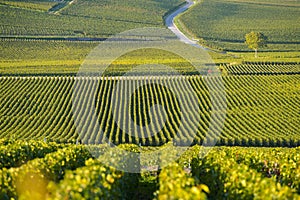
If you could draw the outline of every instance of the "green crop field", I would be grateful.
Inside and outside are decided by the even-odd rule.
[[[30,40],[2,39],[0,42],[0,74],[18,74],[16,75],[24,74],[76,74],[80,66],[88,54],[93,48],[97,46],[97,43],[93,42],[59,41],[35,40],[32,39]]]
[[[4,39],[0,41],[2,45],[0,48],[0,72],[2,76],[8,75],[12,76],[13,75],[43,75],[41,76],[50,75],[76,75],[78,72],[88,54],[101,43],[94,41],[95,42],[72,41],[43,40],[31,39],[26,40],[12,39]],[[121,75],[129,71],[134,67],[138,65],[149,64],[149,62],[153,64],[159,64],[163,63],[171,67],[181,74],[189,75],[198,73],[196,69],[191,66],[185,59],[181,58],[177,55],[162,50],[152,49],[146,49],[142,50],[136,50],[120,57],[112,63],[105,73],[105,75]],[[156,69],[152,69],[153,74],[167,74],[157,67]],[[143,68],[135,70],[135,74],[146,74]]]
[[[160,145],[177,138],[179,144],[184,145],[194,143],[201,144],[206,140],[212,141],[217,139],[219,145],[266,146],[294,146],[299,145],[299,97],[300,75],[282,75],[280,76],[250,76],[224,77],[223,81],[226,89],[227,107],[226,113],[215,111],[218,117],[212,123],[210,92],[205,79],[197,76],[168,78],[164,77],[149,80],[145,77],[137,78],[132,77],[131,80],[122,80],[117,77],[103,80],[99,78],[89,78],[78,81],[71,77],[27,77],[23,78],[11,77],[1,77],[1,137],[12,137],[20,139],[38,139],[49,138],[60,141],[66,141],[79,138],[86,143],[102,143],[108,139],[115,144],[128,143],[147,145]],[[98,102],[96,108],[98,121],[85,120],[83,135],[78,135],[74,116],[80,115],[85,119],[90,119],[90,113],[83,110],[72,109],[72,100],[78,102],[90,101],[84,96],[79,99],[73,97],[82,91],[87,91],[91,87],[99,88],[95,98]],[[125,127],[120,127],[116,124],[117,116],[124,116],[128,108],[132,109],[132,116],[124,117],[120,126],[128,125],[132,117],[136,123],[146,125],[146,129],[142,131],[143,137],[139,138],[137,130],[132,130],[133,134],[131,138],[124,131]],[[161,111],[155,112],[153,117],[149,116],[151,104],[161,104],[166,110],[167,114],[166,125],[158,134],[152,137],[150,135],[155,129],[155,120],[162,121],[164,115]],[[199,110],[195,109],[195,113],[186,114],[183,110],[187,110],[196,103],[182,96],[189,95],[190,90],[184,91],[187,80],[196,93],[199,104]],[[134,100],[130,103],[129,108],[124,104],[128,90],[135,86],[141,88],[134,93]],[[215,130],[222,130],[221,134],[205,136],[211,124]],[[221,78],[211,77],[209,81],[213,84],[219,84]],[[179,92],[180,96],[176,95],[169,88],[173,88]],[[112,99],[120,103],[122,107],[116,107]],[[223,126],[221,117],[226,114],[226,119]],[[117,88],[125,94],[114,93]],[[190,120],[184,121],[182,117],[187,115]],[[95,123],[99,123],[99,130],[95,130]],[[79,86],[81,91],[75,92]]]
[[[290,62],[291,63],[270,62],[265,62],[261,63],[257,62],[244,62],[246,63],[238,64],[225,64],[224,66],[220,66],[220,69],[225,70],[222,72],[226,74],[237,75],[255,75],[262,74],[260,75],[275,74],[273,75],[280,74],[299,74],[300,72],[300,63]]]
[[[44,0],[46,1],[30,0],[26,1],[14,0],[10,1],[6,0],[1,0],[0,3],[0,4],[7,5],[14,7],[22,8],[25,9],[29,9],[43,11],[47,11],[49,10],[56,5],[60,3],[54,1],[50,1]]]
[[[274,199],[300,199],[299,168],[295,170],[295,165],[300,162],[299,148],[290,149],[282,148],[263,148],[265,149],[226,147],[213,149],[211,153],[203,159],[199,154],[202,150],[199,146],[192,147],[183,154],[173,163],[162,169],[158,177],[152,174],[133,174],[121,171],[104,165],[98,160],[82,145],[67,144],[61,145],[49,142],[27,141],[16,141],[2,140],[0,147],[0,158],[7,161],[6,167],[0,169],[1,180],[0,184],[1,188],[0,193],[1,199],[17,198],[24,199],[35,197],[39,199],[92,199],[96,198],[107,199],[171,199],[181,199],[185,198],[192,199],[235,199],[251,199],[255,198],[262,199],[271,194]],[[133,156],[121,156],[113,150],[121,148],[135,153],[150,152],[156,149],[147,149],[132,145],[126,145],[112,148],[109,152],[107,146],[95,146],[102,157],[115,156],[117,165],[125,165],[130,158],[137,168],[143,168],[143,162]],[[168,149],[168,152],[163,151],[158,155],[161,162],[176,151]],[[145,187],[149,188],[150,196],[146,197]],[[187,174],[183,169],[191,170]]]
[[[263,32],[268,38],[268,47],[262,50],[283,51],[299,51],[300,33],[300,27],[299,23],[300,17],[300,1],[277,1],[279,0],[261,1],[231,0],[203,0],[186,13],[181,16],[177,19],[177,23],[184,29],[196,37],[203,39],[204,44],[212,47],[226,50],[243,51],[248,50],[246,45],[244,43],[245,34],[254,31]]]
[[[187,40],[180,39],[191,46],[179,46],[178,38],[173,33],[174,29],[144,29],[150,33],[128,32],[123,35],[115,35],[132,29],[153,27],[162,28],[168,24],[167,16],[184,4],[183,0],[0,0],[0,200],[119,199],[160,200],[179,199],[204,200],[275,199],[300,200],[300,33],[300,0],[200,0],[185,12],[178,15],[174,21],[179,29],[188,37],[198,39],[199,43],[208,48],[206,52],[194,49],[195,45]],[[259,48],[258,57],[254,57],[254,51],[244,43],[246,33],[251,31],[261,32],[268,37],[267,47]],[[167,41],[173,44],[169,49],[163,48]],[[113,61],[109,57],[119,55]],[[152,42],[156,45],[146,46]]]
[[[25,9],[16,5],[11,6],[12,3],[6,4],[0,4],[0,14],[2,19],[0,22],[0,36],[10,36],[19,37],[23,35],[34,37],[40,36],[57,37],[102,37],[106,38],[114,34],[127,30],[135,28],[152,27],[154,26],[163,27],[163,15],[173,8],[184,2],[182,0],[160,1],[149,1],[145,0],[141,1],[134,0],[126,1],[77,0],[70,6],[68,6],[61,10],[57,11],[59,13],[40,12],[39,10],[29,9]]]

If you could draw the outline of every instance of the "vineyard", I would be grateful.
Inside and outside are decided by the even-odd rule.
[[[44,76],[67,75],[75,75],[88,54],[101,43],[98,41],[72,41],[37,39],[1,39],[0,41],[0,76],[24,75],[29,76],[40,75]],[[176,70],[183,75],[193,75],[197,74],[197,70],[193,69],[190,64],[183,59],[169,52],[155,49],[144,49],[131,52],[118,58],[111,66],[105,75],[120,75],[131,70],[134,66],[152,63],[157,64],[164,64],[169,66]],[[262,53],[258,54],[265,59],[265,62],[243,62],[243,64],[236,64],[230,65],[222,60],[220,61],[216,60],[218,66],[222,66],[224,73],[237,75],[242,74],[259,74],[263,75],[289,74],[295,74],[299,73],[299,57],[296,52],[282,53],[277,52],[276,56],[279,61],[274,62],[270,62],[267,54]],[[279,55],[288,58],[282,58],[285,62],[280,61]],[[158,68],[152,71],[160,72]],[[144,75],[143,70],[138,73]],[[253,57],[252,53],[249,57]]]
[[[213,149],[204,159],[194,158],[192,165],[192,173],[211,189],[212,199],[295,199],[299,199],[299,177],[300,173],[299,156],[299,148],[293,149],[282,149],[232,148],[225,147],[221,148]]]
[[[81,64],[85,58],[92,49],[97,46],[98,43],[94,42],[65,41],[43,40],[36,40],[32,39],[28,40],[4,39],[0,39],[0,72],[2,76],[10,74],[17,75],[24,75],[28,74],[35,75],[46,74],[50,75],[59,74],[76,74]]]
[[[300,200],[300,75],[299,0],[199,0],[185,12],[180,12],[186,0],[0,0],[0,200],[81,200],[85,199],[194,200]],[[267,36],[267,46],[259,49],[258,57],[254,57],[254,53],[244,42],[246,33],[251,31],[260,32]],[[177,26],[171,26],[169,22],[175,14],[174,22]],[[181,37],[180,30],[187,38]]]
[[[161,145],[174,139],[180,145],[201,144],[205,142],[217,142],[217,145],[260,146],[299,146],[299,97],[300,79],[299,75],[281,75],[277,76],[244,76],[206,77],[196,76],[162,77],[145,78],[141,77],[80,78],[68,77],[0,77],[1,93],[0,138],[31,139],[50,139],[54,141],[70,141],[78,139],[85,143],[94,144],[100,144],[109,141],[115,144],[131,143],[154,146]],[[223,80],[225,89],[227,104],[226,110],[212,108],[212,104],[208,84],[217,85]],[[135,124],[146,128],[133,128],[129,125],[132,119]],[[163,109],[153,110],[153,105],[161,105]],[[213,89],[221,94],[222,86]],[[96,118],[91,118],[93,108],[96,112]],[[208,129],[214,129],[211,133],[207,135]],[[74,109],[74,104],[83,106]],[[90,102],[95,107],[90,109]],[[226,120],[221,119],[226,113]],[[87,92],[93,95],[83,95]],[[191,97],[194,93],[196,100]],[[161,124],[155,122],[166,122]]]
[[[205,0],[200,2],[190,10],[182,15],[177,19],[177,23],[181,28],[195,37],[200,39],[200,42],[213,48],[218,49],[222,49],[226,51],[250,51],[244,43],[245,39],[245,34],[254,31],[259,31],[264,33],[268,38],[268,46],[262,50],[273,51],[299,51],[299,44],[300,40],[299,35],[299,24],[298,22],[300,18],[299,11],[299,1],[295,1],[283,2],[279,0],[266,1],[262,2],[257,0],[252,1],[236,0]]]
[[[284,148],[254,148],[222,147],[212,149],[206,157],[202,158],[203,147],[197,146],[190,148],[166,167],[153,174],[145,173],[134,174],[120,171],[113,167],[104,165],[101,161],[101,157],[105,156],[108,151],[115,152],[109,156],[121,158],[114,149],[122,149],[130,152],[143,153],[155,150],[148,147],[140,147],[133,145],[125,145],[116,147],[100,146],[94,146],[94,150],[98,151],[99,158],[92,156],[87,146],[71,144],[58,144],[50,142],[1,140],[0,149],[0,157],[8,162],[0,170],[0,199],[26,199],[30,198],[41,199],[136,199],[178,199],[182,198],[193,199],[264,199],[268,196],[272,199],[300,199],[300,165],[299,148],[288,149]],[[145,167],[138,158],[131,157],[132,164],[138,168]],[[160,152],[160,158],[173,155],[176,151]],[[125,164],[124,160],[115,160],[120,166]],[[143,190],[145,186],[149,186],[147,191]],[[148,192],[150,196],[143,196]]]
[[[1,4],[7,5],[11,6],[16,7],[27,9],[37,10],[42,11],[47,11],[51,9],[53,7],[61,3],[57,2],[58,1],[35,1],[37,0],[29,1],[31,0],[23,1],[13,1],[1,0],[0,3]]]
[[[275,63],[269,62],[265,62],[261,63],[257,62],[246,62],[242,64],[229,65],[231,64],[226,64],[220,67],[225,71],[223,72],[228,74],[235,75],[264,75],[289,74],[299,74],[300,72],[300,63],[290,62],[292,63],[279,63],[273,62]]]
[[[52,37],[91,37],[106,38],[111,35],[125,31],[130,29],[148,27],[163,27],[163,21],[162,16],[175,7],[184,2],[180,0],[162,1],[134,1],[136,0],[124,1],[119,0],[117,1],[85,0],[77,0],[72,5],[67,7],[56,14],[52,14],[46,11],[42,12],[40,10],[26,9],[16,6],[20,6],[20,2],[11,6],[12,2],[4,4],[0,4],[0,13],[2,17],[0,24],[0,36],[13,36],[17,37],[24,36],[39,37],[43,36]]]
[[[101,45],[99,41],[70,41],[48,40],[29,39],[25,40],[20,39],[2,39],[0,42],[0,76],[8,75],[13,76],[25,75],[30,76],[39,75],[46,76],[44,75],[53,76],[57,75],[61,76],[66,75],[72,76],[76,75],[86,57],[93,49],[99,45]],[[184,59],[173,53],[162,50],[154,49],[143,49],[127,53],[121,56],[112,63],[110,65],[109,69],[106,70],[105,75],[122,75],[138,65],[149,64],[164,64],[170,66],[178,72],[184,75],[199,74],[199,72]],[[164,70],[156,66],[151,71],[152,75],[167,74]],[[135,74],[145,75],[145,68],[136,68]]]

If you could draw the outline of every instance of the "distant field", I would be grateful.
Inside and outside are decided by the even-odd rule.
[[[166,1],[150,0],[125,0],[127,1],[117,0],[112,1],[110,0],[79,0],[69,7],[60,12],[62,15],[82,17],[86,19],[91,18],[109,23],[111,25],[111,29],[117,28],[115,24],[110,23],[119,23],[120,27],[122,22],[124,27],[129,25],[127,24],[135,24],[135,26],[141,25],[145,25],[160,26],[163,24],[162,16],[169,10],[179,5],[185,1],[183,0],[170,0]]]
[[[27,40],[0,40],[0,74],[65,74],[76,73],[86,56],[93,48],[97,46],[97,43],[89,42],[69,42],[65,41]]]
[[[277,6],[279,5],[287,7],[292,6],[300,6],[300,1],[298,0],[225,0],[223,1],[232,2],[236,2],[247,3],[254,4],[269,5],[273,5]]]
[[[0,40],[0,67],[0,75],[75,75],[78,71],[87,56],[100,42],[58,41],[36,40],[17,40],[11,39],[9,40]],[[145,68],[137,68],[138,65],[149,64],[164,64],[178,71],[178,73],[187,75],[196,74],[199,72],[184,59],[172,53],[155,49],[144,49],[142,50],[137,50],[122,56],[115,60],[106,71],[104,75],[121,75],[129,71],[134,67],[136,68],[135,74],[145,75]],[[164,72],[159,67],[151,68],[152,75]]]
[[[228,74],[239,75],[263,75],[272,74],[276,75],[281,74],[300,74],[300,63],[296,63],[292,62],[288,63],[272,62],[258,63],[260,62],[245,62],[247,63],[237,64],[226,64],[221,67],[224,71],[224,73]]]
[[[134,0],[124,1],[120,0],[114,1],[90,0],[77,0],[72,4],[61,10],[57,13],[41,12],[39,10],[29,9],[24,9],[24,5],[28,5],[27,1],[22,1],[6,2],[6,5],[0,3],[0,15],[2,20],[0,22],[0,36],[19,36],[24,35],[37,37],[40,36],[97,37],[106,37],[126,30],[150,26],[163,27],[163,15],[173,8],[184,2],[183,0],[157,1],[150,1],[144,0],[140,1]]]
[[[43,0],[45,1],[33,0],[0,0],[0,4],[8,5],[21,8],[28,9],[38,10],[43,11],[47,11],[53,7],[54,6],[58,4],[60,2],[55,1],[51,1]]]
[[[251,31],[258,31],[262,32],[268,37],[269,41],[268,47],[262,50],[273,50],[277,51],[296,50],[300,51],[300,27],[299,23],[300,19],[300,1],[289,1],[269,0],[265,1],[229,0],[203,0],[203,1],[182,15],[177,21],[180,27],[196,37],[205,40],[200,42],[212,47],[221,49],[238,51],[245,50],[250,51],[244,43],[244,38],[245,34]]]
[[[146,145],[161,145],[174,138],[184,146],[187,142],[200,143],[204,142],[211,119],[215,125],[211,127],[215,130],[222,130],[220,137],[211,133],[207,139],[212,140],[219,139],[218,145],[261,146],[292,146],[299,145],[300,139],[299,134],[300,124],[299,101],[300,75],[280,75],[278,76],[225,76],[223,79],[226,89],[227,107],[224,127],[219,119],[223,112],[215,111],[218,118],[211,118],[211,101],[205,78],[188,76],[184,78],[171,78],[167,77],[150,80],[146,78],[138,77],[125,80],[108,78],[107,80],[95,79],[83,79],[79,82],[83,91],[87,91],[93,86],[97,86],[96,102],[97,121],[84,120],[84,134],[81,138],[84,142],[102,143],[106,137],[115,144],[126,143],[132,143]],[[69,141],[78,138],[72,107],[72,98],[75,79],[71,77],[31,77],[25,78],[4,77],[0,79],[0,138],[38,139],[49,138],[60,141]],[[138,137],[135,129],[130,132],[136,136],[130,136],[121,130],[115,122],[114,116],[124,116],[124,126],[129,123],[130,118],[140,125],[146,125],[146,129],[142,131],[143,137]],[[148,137],[158,124],[149,122],[162,121],[163,114],[157,111],[150,119],[149,110],[153,104],[163,105],[167,112],[167,118],[166,125],[157,135]],[[196,106],[187,97],[190,93],[185,88],[183,80],[189,81],[197,95],[200,113],[189,109]],[[126,117],[124,114],[127,108],[124,102],[128,89],[143,84],[147,84],[139,88],[133,95],[130,103],[131,117]],[[82,110],[77,110],[76,113],[86,120],[90,113],[82,106]],[[176,96],[168,87],[181,91],[182,96]],[[189,119],[182,118],[182,112],[190,110]],[[112,92],[113,87],[118,83],[121,88],[120,92]],[[218,78],[211,77],[210,80],[214,83],[218,84]],[[117,106],[111,102],[112,98],[121,103]],[[91,97],[81,96],[79,101],[84,101]],[[99,123],[101,131],[95,128],[94,123]]]
[[[30,40],[0,39],[0,75],[75,75],[91,50],[101,43],[98,42],[61,41],[39,40]],[[146,50],[141,50],[132,52],[117,59],[106,72],[106,75],[120,75],[139,65],[152,63],[153,64],[165,64],[177,70],[179,73],[188,75],[197,74],[197,71],[185,60],[171,53],[151,49]],[[266,52],[259,53],[259,58],[255,59],[252,52],[250,53],[237,53],[221,54],[210,52],[211,56],[218,66],[224,63],[241,63],[245,60],[263,63],[274,62],[279,63],[277,72],[282,66],[285,70],[285,63],[300,63],[300,54],[297,52],[287,52],[283,53],[275,52],[274,53]],[[272,73],[273,68],[266,69],[263,65],[259,65],[259,67],[263,67],[262,71],[266,70]],[[152,69],[152,72],[161,73],[160,69],[156,67],[156,69]],[[144,69],[141,69],[139,73],[142,74]],[[294,68],[294,72],[298,70],[298,68]],[[289,68],[287,72],[290,73]]]

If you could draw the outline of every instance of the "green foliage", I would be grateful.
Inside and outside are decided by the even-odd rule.
[[[174,87],[181,91],[183,80],[178,77],[169,78],[165,77],[158,78],[149,85],[144,79],[131,78],[127,80],[108,78],[104,80],[100,78],[89,78],[81,80],[82,89],[86,90],[94,84],[99,89],[96,98],[98,102],[96,108],[100,127],[102,131],[93,131],[94,124],[88,120],[83,121],[86,128],[86,134],[81,134],[80,138],[83,143],[96,144],[109,142],[116,144],[131,143],[144,146],[150,145],[159,146],[170,141],[177,142],[177,145],[186,145],[188,140],[192,143],[202,144],[209,126],[210,114],[210,98],[208,89],[203,77],[197,76],[186,76],[185,78],[196,92],[201,112],[201,115],[195,113],[191,115],[191,120],[199,122],[199,129],[193,132],[187,124],[179,118],[180,109],[190,110],[190,102],[183,98],[177,99],[172,92],[165,87],[161,87],[160,83],[169,87]],[[226,90],[227,106],[226,118],[224,126],[218,123],[222,128],[221,136],[210,136],[219,138],[217,145],[260,146],[299,146],[299,114],[298,109],[299,105],[298,96],[300,80],[298,75],[279,75],[277,76],[224,76],[223,79]],[[1,125],[0,138],[9,138],[13,136],[17,139],[23,139],[38,138],[43,140],[45,136],[53,141],[74,141],[79,137],[74,120],[72,108],[72,101],[73,89],[75,81],[73,77],[1,77],[0,82]],[[124,113],[127,108],[121,103],[123,109],[116,109],[110,100],[124,98],[127,93],[120,94],[111,92],[117,82],[121,88],[131,87],[135,84],[147,84],[144,88],[135,93],[132,104],[132,120],[137,121],[147,121],[149,117],[147,113],[152,105],[158,103],[165,106],[168,116],[165,127],[155,136],[142,138],[137,135],[129,136],[116,125],[113,125],[113,112]],[[149,128],[142,131],[145,136],[152,134]],[[206,77],[213,83],[217,81],[216,77]],[[181,122],[182,130],[179,135],[176,130]],[[158,112],[154,116],[158,120],[163,116]],[[184,104],[184,108],[179,108],[179,102]],[[87,97],[79,96],[82,100]],[[87,111],[83,119],[89,114]],[[129,119],[123,117],[125,121]]]
[[[75,75],[86,57],[100,42],[59,41],[51,40],[39,40],[29,39],[25,40],[3,39],[0,42],[0,74],[23,75]],[[162,64],[162,63],[171,67],[181,74],[200,74],[193,66],[184,59],[172,53],[156,49],[143,49],[141,50],[136,50],[121,56],[112,63],[107,63],[110,67],[105,71],[105,75],[121,75],[132,70],[135,66],[134,74],[147,75],[151,74],[152,75],[167,74],[168,73],[165,68],[161,69],[157,66],[149,71],[144,68],[137,68],[138,65],[149,64]],[[202,73],[206,73],[205,69]]]
[[[75,74],[78,70],[85,58],[92,49],[98,45],[98,43],[92,42],[61,41],[45,40],[17,40],[9,39],[11,40],[0,39],[0,73],[3,74],[69,74]]]
[[[225,64],[221,65],[223,68],[223,72],[225,71],[233,75],[262,75],[283,74],[299,74],[300,72],[300,63],[292,62],[288,63],[282,62],[244,62],[241,64]]]
[[[84,165],[86,160],[91,157],[90,153],[85,147],[81,146],[67,146],[66,148],[60,149],[56,152],[50,153],[42,158],[37,158],[26,163],[17,168],[10,168],[8,171],[5,167],[1,170],[2,176],[2,180],[0,184],[1,191],[0,196],[4,196],[13,197],[19,196],[20,199],[25,199],[30,195],[36,195],[40,199],[46,195],[46,187],[49,181],[55,181],[57,182],[63,178],[66,169],[73,170],[79,167]]]
[[[225,148],[221,149],[225,152],[228,157],[233,157],[237,163],[241,163],[246,165],[258,172],[261,172],[264,177],[272,178],[282,185],[287,186],[296,190],[300,195],[300,182],[299,178],[300,172],[300,167],[299,163],[300,159],[299,148],[300,147],[291,149],[283,148],[271,148],[273,149],[265,148],[258,151],[254,148]]]
[[[122,144],[117,146],[109,148],[106,152],[96,159],[105,164],[113,167],[119,170],[132,173],[133,177],[135,173],[139,173],[140,171],[140,157],[139,150],[136,145],[132,144]]]
[[[194,36],[200,38],[200,42],[217,49],[240,51],[245,51],[248,49],[244,44],[244,35],[252,31],[263,31],[268,37],[268,48],[265,50],[276,50],[280,51],[289,50],[299,50],[299,24],[300,16],[298,11],[300,6],[298,1],[290,2],[283,2],[278,0],[266,1],[262,2],[257,0],[253,1],[231,0],[205,0],[198,4],[182,15],[177,19],[177,23],[181,24]]]
[[[253,31],[245,35],[245,42],[248,46],[251,49],[255,50],[255,57],[257,57],[257,52],[259,48],[266,47],[267,45],[267,38],[263,33],[257,32],[253,32]]]
[[[53,183],[53,182],[48,185],[48,189],[50,192],[50,199],[58,199],[56,200],[65,199],[128,199],[131,197],[125,194],[128,191],[122,190],[122,185],[129,184],[134,184],[129,180],[123,181],[124,173],[119,171],[118,171],[113,168],[104,166],[96,160],[88,159],[84,167],[78,168],[74,171],[67,171],[65,176],[63,180],[58,184]]]
[[[180,200],[184,199],[189,200],[195,199],[199,200],[206,199],[206,194],[209,193],[209,189],[206,185],[197,183],[194,178],[187,174],[185,172],[182,168],[182,167],[177,164],[173,164],[161,170],[159,177],[159,190],[155,192],[155,199],[160,200],[170,200],[168,199],[176,200]]]
[[[157,1],[139,0],[132,0],[124,1],[120,0],[114,1],[92,0],[77,0],[70,5],[59,11],[55,14],[34,10],[26,9],[0,4],[0,13],[3,19],[0,23],[0,35],[5,36],[21,36],[21,35],[38,37],[42,36],[57,37],[93,37],[106,38],[111,35],[125,31],[130,29],[156,26],[161,27],[163,26],[163,15],[169,10],[183,2],[182,0]]]
[[[267,45],[267,40],[266,36],[262,33],[258,32],[253,32],[253,31],[245,35],[245,42],[248,46],[250,48],[254,50],[256,50],[262,47],[268,46]]]
[[[58,4],[56,1],[47,1],[29,0],[22,0],[24,1],[16,0],[0,0],[0,4],[10,5],[11,6],[28,9],[38,10],[43,11],[47,11],[54,6]]]
[[[0,198],[4,200],[9,200],[11,196],[12,197],[16,196],[15,189],[13,185],[13,182],[11,174],[8,170],[9,169],[4,168],[0,170]]]
[[[19,140],[17,141],[16,141],[11,144],[3,146],[1,144],[0,149],[0,168],[4,168],[17,167],[25,163],[30,160],[35,158],[39,158],[43,157],[47,154],[56,151],[60,146],[54,143],[47,143],[39,141],[35,142],[36,141],[23,141]]]
[[[239,155],[243,156],[242,152],[240,154],[239,149],[234,150],[235,154],[228,155],[222,148],[213,150],[205,157],[201,159],[199,158],[195,158],[192,163],[192,174],[197,177],[210,188],[211,192],[209,197],[213,199],[299,199],[300,197],[295,190],[276,182],[274,179],[266,177],[261,173],[247,165],[240,162],[236,162],[239,157]],[[246,156],[250,159],[256,159],[252,152],[245,151],[246,154],[251,154]],[[288,165],[289,161],[285,160],[286,165]],[[265,151],[259,151],[259,153],[263,153]],[[290,174],[295,172],[290,171]]]
[[[42,158],[37,158],[19,166],[8,169],[4,168],[0,169],[0,198],[5,199],[86,199],[140,199],[140,195],[147,194],[155,188],[154,199],[204,199],[208,198],[219,199],[299,199],[300,189],[299,177],[300,173],[300,148],[253,148],[231,147],[216,147],[209,151],[208,147],[195,146],[188,148],[176,163],[171,163],[160,171],[158,176],[152,174],[151,178],[146,179],[144,173],[140,179],[140,174],[133,174],[121,171],[109,165],[105,166],[103,160],[92,159],[89,152],[90,148],[100,152],[105,159],[115,160],[123,165],[124,159],[119,159],[118,151],[109,151],[108,146],[100,145],[85,146],[71,144],[59,145],[65,148],[47,154]],[[167,147],[138,147],[132,144],[124,144],[117,147],[111,147],[111,149],[120,148],[130,152],[145,152],[153,150],[160,150]],[[42,148],[44,143],[37,141],[28,141],[29,145],[36,146],[40,144]],[[191,166],[192,174],[185,170]],[[10,152],[10,147],[14,148],[11,144],[6,147]],[[110,153],[110,157],[105,157],[106,152]],[[153,196],[142,196],[147,199]],[[158,188],[154,185],[158,180]],[[17,140],[15,144],[22,142]],[[209,152],[207,156],[204,152]],[[185,163],[190,163],[187,167]]]
[[[15,141],[11,138],[7,139],[9,138],[1,138],[0,140],[0,144],[1,146],[13,144],[12,143]]]
[[[3,39],[0,42],[0,73],[2,76],[7,75],[41,75],[45,76],[62,75],[75,75],[89,52],[99,44],[98,42],[60,41],[46,40],[37,40],[31,39],[25,40]],[[105,72],[106,75],[120,75],[131,70],[139,65],[148,64],[150,62],[154,64],[163,64],[168,65],[182,74],[187,75],[199,74],[199,72],[183,59],[169,52],[155,49],[144,49],[131,52],[118,58],[110,66]],[[282,60],[286,62],[274,63],[275,67],[270,66],[263,63],[258,63],[256,69],[262,72],[266,71],[270,73],[281,73],[297,72],[297,62],[300,62],[299,53],[295,52],[283,53],[269,53],[261,52],[258,61],[267,63],[276,60]],[[249,60],[254,59],[253,55],[241,54],[234,54],[234,57],[239,56],[240,58],[233,58],[233,55],[225,54],[224,58],[217,56],[215,52],[212,56],[218,62],[234,62],[237,60]],[[164,71],[157,66],[151,72],[153,75],[158,74],[167,74],[168,72]],[[143,68],[136,68],[134,71],[135,74],[151,74]],[[252,69],[251,72],[254,70],[253,63],[245,63],[244,68]],[[291,58],[296,65],[290,63]],[[200,73],[205,74],[205,68]],[[238,67],[231,66],[237,70]],[[294,67],[289,67],[289,65],[294,65]],[[264,68],[261,70],[258,68]]]
[[[119,0],[115,1],[103,0],[79,0],[69,7],[61,12],[61,14],[66,15],[72,15],[82,17],[87,17],[96,18],[104,22],[111,23],[121,22],[127,26],[133,24],[137,25],[150,26],[159,26],[163,25],[162,18],[167,11],[170,10],[184,2],[185,1],[179,0],[157,1],[137,0],[123,1]]]

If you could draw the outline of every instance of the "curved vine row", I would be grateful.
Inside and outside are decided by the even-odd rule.
[[[111,142],[115,144],[128,143],[157,146],[173,140],[179,145],[194,144],[201,144],[205,141],[217,141],[217,145],[260,146],[296,146],[300,145],[299,126],[299,102],[300,75],[281,75],[279,76],[227,76],[222,78],[224,82],[227,105],[226,113],[216,111],[216,117],[211,118],[211,92],[207,85],[207,80],[216,85],[220,82],[220,77],[208,77],[204,78],[199,76],[173,77],[155,77],[151,79],[141,77],[121,78],[95,78],[53,77],[0,77],[0,138],[31,139],[49,139],[61,142],[80,139],[85,143],[94,144]],[[91,109],[83,106],[75,111],[72,108],[73,103],[80,105],[95,106],[96,118],[91,118]],[[221,131],[221,135],[207,134],[209,128],[214,132]],[[197,103],[190,99],[191,92],[196,95]],[[154,105],[159,105],[164,109],[150,110]],[[221,118],[222,114],[226,114],[226,119],[223,125]],[[125,99],[130,99],[129,105],[125,105]],[[75,83],[78,86],[76,92],[73,91]],[[77,101],[74,103],[74,95],[78,95]],[[220,92],[221,87],[217,86],[216,92]],[[137,126],[130,126],[132,120]],[[192,90],[187,87],[186,82],[191,86]],[[82,124],[79,130],[78,123]],[[220,96],[216,101],[220,101]]]

